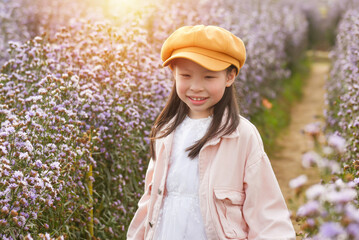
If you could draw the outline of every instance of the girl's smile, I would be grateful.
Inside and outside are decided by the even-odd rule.
[[[179,97],[189,108],[189,117],[194,118],[205,118],[213,114],[213,106],[221,100],[225,91],[225,88],[231,86],[235,78],[235,72],[228,74],[226,70],[220,71],[211,71],[192,61],[184,58],[179,58],[174,61],[173,66],[173,73],[176,83],[176,91]]]
[[[209,98],[205,97],[193,97],[189,96],[188,98],[189,98],[191,102],[195,105],[200,105],[205,103],[205,101]]]

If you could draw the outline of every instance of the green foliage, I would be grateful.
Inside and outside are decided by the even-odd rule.
[[[260,111],[254,115],[250,117],[251,122],[257,127],[262,137],[266,151],[270,154],[275,148],[275,142],[276,138],[282,129],[286,127],[290,122],[290,110],[294,102],[301,99],[302,93],[302,87],[304,83],[304,79],[309,75],[310,58],[302,58],[293,68],[291,77],[283,81],[283,89],[280,95],[275,99],[268,99],[263,101],[267,101],[272,105],[269,107],[264,103]]]

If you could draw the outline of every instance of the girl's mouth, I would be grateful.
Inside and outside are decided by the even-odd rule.
[[[188,97],[191,102],[196,105],[200,105],[204,103],[208,98],[206,97]]]

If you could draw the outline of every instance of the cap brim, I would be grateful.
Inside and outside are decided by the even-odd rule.
[[[232,64],[226,62],[215,59],[204,55],[192,52],[177,52],[179,53],[175,53],[163,63],[163,67],[170,65],[173,60],[179,58],[184,58],[192,61],[211,71],[220,71],[224,70],[230,66]]]

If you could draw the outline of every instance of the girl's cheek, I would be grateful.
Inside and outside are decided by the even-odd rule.
[[[183,94],[184,90],[184,87],[182,83],[178,81],[177,83],[176,81],[176,89],[177,93],[179,96]]]
[[[185,91],[186,87],[186,86],[185,82],[181,81],[178,81],[176,82],[177,90],[181,92]]]
[[[224,87],[223,86],[222,84],[214,83],[210,84],[207,84],[207,89],[214,94],[221,94],[221,91],[222,93]]]

